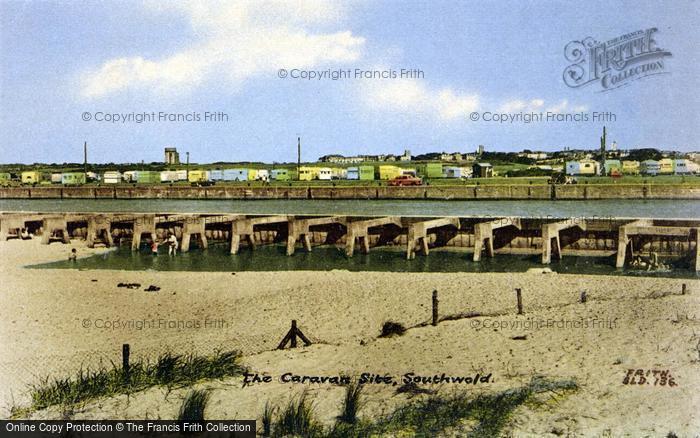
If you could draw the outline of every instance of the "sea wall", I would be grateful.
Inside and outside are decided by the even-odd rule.
[[[0,188],[0,199],[415,199],[446,200],[477,200],[481,199],[534,200],[559,199],[566,200],[607,199],[700,199],[700,186],[673,184],[581,184],[577,185],[473,185],[453,186],[427,185],[414,187],[364,186],[311,187],[281,186],[254,187],[225,185],[205,187],[171,186],[103,186],[55,187],[48,186]]]

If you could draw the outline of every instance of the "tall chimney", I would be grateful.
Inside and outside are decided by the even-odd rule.
[[[298,137],[298,150],[297,171],[297,175],[299,175],[300,168],[301,162],[301,150],[300,137]]]

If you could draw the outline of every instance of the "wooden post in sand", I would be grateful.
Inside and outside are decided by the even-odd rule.
[[[278,346],[277,349],[284,349],[287,343],[289,343],[291,348],[297,348],[297,335],[304,342],[305,346],[311,345],[311,341],[297,328],[297,324],[296,320],[292,320],[290,329]]]
[[[437,327],[438,323],[438,302],[439,304],[438,295],[438,291],[434,289],[432,296],[432,325]]]
[[[523,313],[522,304],[522,300],[521,289],[519,288],[518,288],[515,289],[517,298],[517,304],[518,314],[522,314]]]
[[[130,368],[130,345],[128,344],[123,344],[122,349],[122,359],[124,375],[126,380],[130,379],[129,378]]]
[[[296,333],[298,330],[296,323],[296,320],[292,320],[291,323],[290,334],[291,332],[291,340],[290,347],[292,348],[296,348],[297,344],[297,338]]]

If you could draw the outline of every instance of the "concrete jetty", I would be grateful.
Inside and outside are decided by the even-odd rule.
[[[163,239],[171,233],[180,241],[182,251],[188,251],[194,246],[206,250],[210,241],[228,242],[232,254],[261,245],[277,243],[286,244],[286,255],[294,256],[299,242],[305,251],[311,251],[314,245],[334,244],[344,248],[347,257],[353,257],[356,243],[365,254],[377,246],[403,246],[408,260],[414,259],[418,253],[428,256],[432,248],[447,247],[463,248],[465,252],[471,252],[474,261],[480,261],[483,253],[490,257],[499,254],[528,254],[539,255],[543,264],[551,263],[553,257],[574,256],[613,257],[618,269],[628,266],[632,259],[649,255],[671,260],[685,260],[689,268],[700,272],[700,220],[678,219],[577,218],[479,217],[328,216],[215,214],[183,214],[161,213],[142,214],[2,212],[0,216],[0,240],[22,238],[22,230],[31,233],[45,244],[56,242],[69,243],[71,238],[82,238],[90,245],[128,245],[134,250],[139,250],[143,243]]]

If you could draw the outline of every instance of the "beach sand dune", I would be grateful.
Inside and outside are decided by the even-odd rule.
[[[338,412],[343,389],[333,385],[298,385],[278,382],[281,374],[324,375],[375,373],[401,376],[410,371],[420,375],[491,375],[492,382],[467,388],[471,391],[498,391],[524,384],[535,374],[578,381],[579,391],[543,409],[520,407],[510,427],[512,432],[656,435],[699,431],[700,354],[696,348],[700,338],[700,281],[688,279],[524,273],[393,273],[332,271],[320,272],[149,272],[94,270],[27,269],[22,266],[65,258],[73,245],[81,256],[104,252],[85,248],[81,242],[40,246],[37,241],[0,241],[0,340],[5,352],[0,360],[0,395],[6,404],[27,404],[26,384],[36,383],[38,376],[69,376],[79,369],[119,360],[122,343],[129,343],[134,357],[154,358],[163,351],[206,354],[218,349],[238,349],[245,355],[243,362],[256,372],[273,376],[273,383],[242,387],[241,377],[201,384],[212,389],[212,402],[207,412],[211,418],[259,418],[266,401],[281,402],[308,388],[320,418],[330,423]],[[72,413],[77,418],[174,418],[185,393],[157,388],[134,395],[90,402]],[[395,386],[367,386],[368,402],[363,415],[376,416],[405,402],[406,395],[395,395]],[[629,369],[669,370],[678,386],[626,385],[622,382]],[[274,350],[294,319],[315,345],[294,350]],[[440,315],[469,314],[473,316],[416,328],[430,320],[432,290],[439,290]],[[392,320],[411,328],[403,336],[377,339],[383,322]],[[525,314],[517,315],[514,288],[522,288]],[[434,388],[446,393],[465,389],[457,384],[444,384]],[[52,409],[33,414],[45,418],[63,415]],[[138,289],[119,288],[117,283],[139,283]],[[143,291],[150,285],[161,287],[156,293]],[[581,291],[587,292],[587,303],[579,303]],[[680,295],[685,282],[687,293]]]

